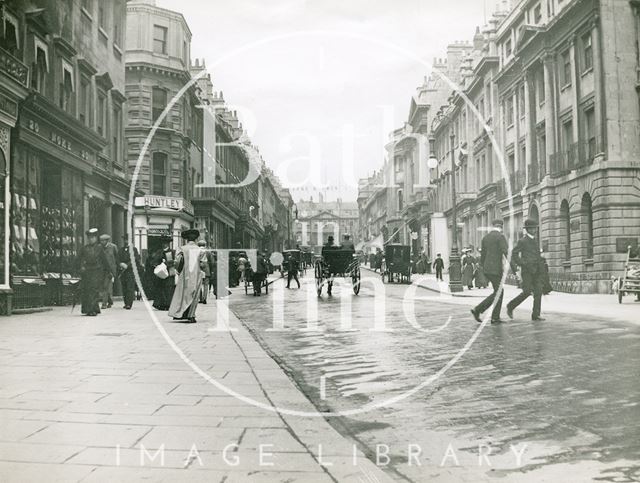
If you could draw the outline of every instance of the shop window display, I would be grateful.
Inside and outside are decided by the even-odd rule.
[[[77,272],[77,255],[82,243],[82,205],[82,179],[80,175],[43,159],[25,149],[17,154],[14,169],[14,202],[12,206],[12,261],[13,273],[23,275],[38,276],[46,279],[57,278],[69,278]]]

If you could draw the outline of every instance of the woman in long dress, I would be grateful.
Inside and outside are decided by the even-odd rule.
[[[475,258],[471,254],[469,249],[464,249],[465,254],[462,259],[462,285],[467,286],[468,290],[473,288],[473,280],[475,269]]]
[[[155,290],[153,306],[158,310],[165,311],[169,310],[175,287],[175,262],[176,258],[175,251],[170,248],[170,240],[169,236],[162,239],[163,247],[155,253],[152,263],[152,273],[156,266],[164,262],[167,267],[169,274],[168,278],[162,279],[155,276]]]
[[[199,230],[191,229],[182,232],[181,235],[186,242],[176,255],[176,270],[178,274],[175,289],[169,310],[169,315],[175,320],[185,321],[189,323],[196,323],[195,315],[199,300],[199,295],[204,276],[204,268],[207,263],[206,255],[195,242],[199,236]]]

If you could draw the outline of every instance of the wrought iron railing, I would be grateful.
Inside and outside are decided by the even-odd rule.
[[[28,67],[19,60],[4,49],[0,48],[0,69],[5,71],[18,82],[27,88],[28,72]]]

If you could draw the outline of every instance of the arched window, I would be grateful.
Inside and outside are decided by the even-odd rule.
[[[589,193],[584,193],[581,204],[582,224],[585,232],[586,250],[586,259],[593,259],[593,225],[592,202],[591,197]]]
[[[567,200],[563,200],[561,204],[560,210],[561,228],[563,232],[564,237],[565,251],[565,260],[570,262],[571,256],[571,235],[570,216],[569,205]]]

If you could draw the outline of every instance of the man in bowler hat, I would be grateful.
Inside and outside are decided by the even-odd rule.
[[[501,323],[500,314],[503,298],[503,291],[501,286],[501,282],[503,274],[503,258],[507,256],[508,252],[508,244],[506,239],[502,232],[503,223],[500,219],[492,222],[492,229],[488,234],[484,236],[481,242],[481,253],[480,262],[485,278],[489,280],[493,288],[493,292],[475,307],[470,310],[476,321],[481,322],[481,316],[493,303],[496,297],[498,298],[492,311],[491,319],[491,323]]]
[[[522,292],[507,304],[507,313],[510,318],[513,318],[513,311],[526,299],[533,294],[533,303],[532,320],[537,321],[543,321],[544,319],[540,317],[543,275],[542,271],[543,263],[538,242],[536,235],[537,233],[538,225],[535,220],[527,219],[524,224],[524,233],[521,239],[517,243],[512,253],[511,266],[515,273],[517,266],[521,266]]]

